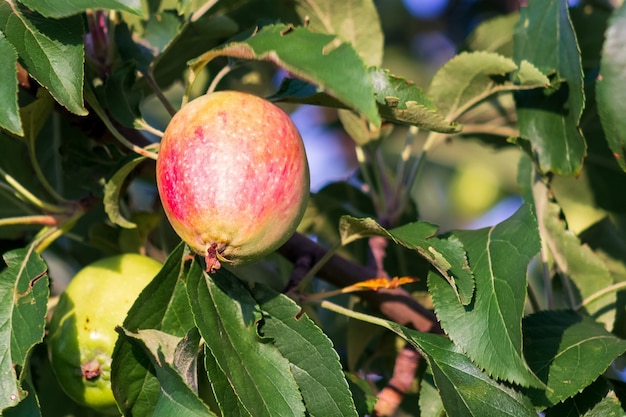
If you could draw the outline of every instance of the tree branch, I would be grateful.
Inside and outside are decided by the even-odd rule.
[[[434,313],[420,304],[405,290],[401,288],[394,289],[380,289],[376,291],[366,291],[355,293],[391,320],[403,325],[425,332],[442,333],[441,329]],[[378,276],[376,268],[367,268],[349,261],[335,254],[318,272],[317,276],[339,288],[345,287],[370,278],[374,278]],[[278,251],[281,255],[294,263],[310,255],[314,259],[313,263],[324,256],[328,250],[301,234],[295,233]]]

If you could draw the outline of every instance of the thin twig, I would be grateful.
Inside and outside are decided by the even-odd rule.
[[[400,324],[410,326],[419,331],[441,333],[442,331],[435,315],[431,310],[426,308],[416,300],[403,288],[388,289],[384,288],[375,291],[363,291],[354,293],[390,319]],[[338,288],[346,287],[370,278],[376,278],[379,272],[374,269],[365,267],[350,261],[338,255],[331,255],[315,275]],[[325,248],[301,234],[295,233],[278,251],[281,255],[293,262],[297,261],[303,254],[308,254],[315,259],[324,258],[328,252]]]
[[[176,115],[176,110],[165,96],[160,88],[156,82],[152,70],[150,69],[147,74],[144,74],[144,78],[145,78],[149,86],[157,98],[163,105],[168,113],[172,116]]]
[[[0,176],[4,181],[4,188],[13,189],[18,195],[31,204],[47,212],[61,214],[70,212],[67,206],[61,206],[44,201],[37,197],[20,184],[17,180],[1,168],[0,169]]]

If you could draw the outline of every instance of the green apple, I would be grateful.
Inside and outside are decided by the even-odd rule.
[[[59,383],[65,392],[78,403],[92,408],[106,414],[120,415],[112,392],[110,379],[111,357],[118,335],[114,328],[123,323],[128,311],[141,291],[161,269],[161,264],[154,259],[137,254],[124,254],[102,259],[83,268],[72,280],[61,295],[52,315],[47,338],[48,351],[53,369]]]
[[[298,130],[288,115],[274,104],[260,97],[238,91],[221,91],[202,96],[186,104],[170,121],[162,137],[156,168],[157,185],[164,210],[173,228],[193,251],[205,257],[208,270],[217,270],[223,261],[234,265],[252,262],[276,249],[294,233],[304,213],[309,195],[309,172],[304,146]]]

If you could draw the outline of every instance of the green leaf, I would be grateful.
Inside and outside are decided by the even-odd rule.
[[[185,246],[181,244],[173,250],[155,279],[144,289],[131,308],[123,324],[124,329],[135,333],[139,328],[160,330],[175,336],[184,337],[187,331],[195,326],[189,305],[185,284],[185,268],[183,262]],[[151,415],[158,401],[161,389],[148,356],[136,350],[133,346],[120,338],[116,344],[113,355],[112,368],[112,385],[115,396],[125,415]]]
[[[27,359],[33,347],[43,340],[49,290],[48,284],[47,267],[38,254],[31,250],[23,249],[17,249],[4,254],[3,259],[8,267],[0,273],[0,338],[4,347],[0,356],[0,412],[6,408],[15,406],[28,395],[33,397],[34,391],[28,392],[17,382],[22,378],[22,372],[28,369]]]
[[[256,285],[252,294],[259,304],[263,312],[263,321],[259,329],[262,336],[271,339],[282,355],[289,361],[291,370],[302,395],[308,414],[312,416],[357,416],[356,409],[337,354],[327,336],[313,322],[307,315],[300,315],[302,309],[293,300],[265,286]]]
[[[151,63],[152,71],[157,82],[162,88],[169,86],[175,80],[180,79],[187,67],[187,62],[203,53],[212,47],[216,46],[226,38],[233,36],[238,32],[239,27],[235,21],[226,16],[206,13],[197,20],[186,19],[182,24],[175,36],[155,58]]]
[[[568,229],[567,225],[563,219],[561,208],[554,199],[554,193],[542,179],[538,178],[532,186],[534,206],[544,246],[548,248],[556,266],[565,279],[571,280],[575,288],[570,297],[569,302],[579,305],[588,297],[614,284],[614,278],[602,260],[587,246],[582,244],[578,237]],[[615,292],[610,292],[595,300],[584,305],[584,309],[597,321],[603,322],[608,328],[612,328],[615,318],[615,305],[617,297]]]
[[[390,230],[386,230],[371,218],[358,219],[350,216],[341,216],[339,226],[342,243],[345,245],[359,239],[372,236],[380,236],[390,239],[403,246],[416,251],[437,269],[442,276],[450,283],[452,289],[457,296],[458,301],[465,305],[471,303],[474,287],[474,280],[468,264],[463,244],[453,235],[443,238],[436,237],[437,226],[426,222],[415,222]]]
[[[197,326],[205,342],[205,352],[207,359],[207,375],[213,387],[213,391],[219,405],[225,415],[276,415],[303,416],[305,411],[301,396],[289,362],[272,343],[261,339],[257,331],[257,325],[262,318],[260,308],[249,292],[237,278],[222,268],[212,276],[207,275],[196,259],[187,277],[187,286],[189,297]]]
[[[227,56],[236,58],[269,61],[274,63],[296,77],[320,86],[324,91],[361,115],[378,127],[381,123],[374,98],[366,67],[352,46],[332,35],[316,33],[304,27],[294,27],[280,24],[265,27],[249,35],[247,39],[240,41],[232,41],[219,48],[207,52],[190,63],[193,73],[198,74],[210,61],[219,56]]]
[[[437,389],[439,390],[445,411],[450,416],[468,416],[472,417],[493,416],[528,417],[536,417],[536,412],[527,397],[507,386],[500,384],[489,377],[482,371],[449,340],[444,336],[420,332],[401,326],[394,322],[378,319],[378,324],[391,330],[406,340],[418,349],[425,357],[431,369]]]
[[[20,113],[23,124],[24,130],[23,136],[31,151],[36,148],[36,144],[37,138],[47,122],[51,113],[54,109],[54,101],[46,89],[39,89],[36,99],[29,104],[21,108]]]
[[[507,15],[497,16],[480,23],[472,32],[468,38],[467,42],[469,49],[476,51],[485,51],[498,53],[504,56],[510,57],[513,52],[513,42],[514,26],[519,20],[519,13],[515,12]]]
[[[138,15],[143,15],[142,4],[140,0],[72,0],[56,1],[53,2],[40,0],[19,0],[27,7],[38,12],[44,16],[54,18],[60,18],[82,13],[90,9],[105,9],[123,11]]]
[[[445,133],[456,133],[462,130],[461,126],[454,122],[447,121],[445,117],[447,113],[439,111],[430,97],[426,96],[421,88],[403,78],[390,74],[387,70],[370,68],[370,77],[374,90],[380,113],[385,120],[413,125],[427,130]]]
[[[517,65],[510,59],[492,52],[477,51],[479,52],[463,52],[448,61],[434,76],[428,91],[439,111],[447,120],[452,121],[458,118],[468,108],[491,95],[497,92],[522,89],[522,86],[514,84],[508,80],[508,75],[518,69]]]
[[[419,404],[421,415],[420,417],[441,417],[445,411],[444,410],[441,396],[436,386],[432,373],[428,369],[420,381],[419,400]]]
[[[135,121],[142,118],[139,107],[142,97],[141,92],[132,89],[135,82],[137,68],[134,62],[128,62],[123,65],[116,68],[111,75],[107,78],[104,89],[106,100],[106,107],[113,118],[126,127],[138,128],[142,126]]]
[[[429,274],[428,284],[437,315],[446,333],[475,363],[493,377],[525,386],[541,386],[541,383],[528,367],[522,355],[522,329],[521,325],[526,297],[526,273],[530,260],[541,249],[536,221],[528,205],[524,205],[510,218],[495,226],[478,230],[454,232],[465,248],[475,280],[475,295],[472,304],[466,307],[459,304],[455,293],[436,274]]]
[[[451,342],[441,336],[421,333],[419,339],[414,331],[409,332],[405,330],[405,334],[414,345],[426,353],[437,387],[440,392],[444,408],[449,416],[509,416],[514,417],[529,416],[535,416],[536,412],[526,397],[506,386],[499,384],[488,377],[469,361],[467,357],[459,352]]]
[[[623,115],[626,111],[626,93],[623,87],[626,82],[626,75],[623,71],[626,61],[626,52],[622,46],[626,41],[626,5],[622,4],[613,14],[609,22],[609,27],[605,35],[605,41],[602,52],[601,67],[596,86],[596,98],[601,122],[609,145],[622,170],[626,171],[626,122]]]
[[[372,385],[371,382],[352,373],[346,373],[346,378],[348,382],[357,410],[359,416],[371,415],[377,400],[375,389]]]
[[[31,76],[47,89],[58,102],[72,112],[78,115],[84,115],[88,113],[84,106],[83,99],[83,89],[84,73],[83,22],[81,16],[75,16],[57,20],[44,18],[38,14],[26,11],[11,0],[7,0],[0,3],[0,29],[18,53],[20,61]]]
[[[611,391],[611,386],[607,379],[600,377],[589,385],[581,392],[570,398],[549,408],[545,412],[545,417],[582,416],[589,417],[593,416],[598,417],[619,417],[624,415],[624,411],[621,407],[619,401]],[[616,406],[619,411],[619,414],[615,414]]]
[[[359,54],[367,66],[380,66],[382,62],[384,40],[379,16],[373,1],[369,0],[348,0],[344,1],[326,0],[319,0],[311,1],[297,0],[295,6],[296,11],[303,21],[309,22],[307,26],[311,31],[337,35],[341,39],[351,44]]]
[[[583,75],[577,43],[567,9],[567,2],[559,0],[529,0],[527,6],[521,8],[520,20],[515,29],[514,48],[514,60],[519,63],[523,60],[527,60],[545,74],[553,75],[553,87],[518,93],[515,96],[521,137],[530,141],[542,172],[552,172],[563,175],[579,174],[586,149],[586,143],[579,128],[579,124],[585,101],[583,89]]]
[[[544,311],[527,316],[524,320],[524,352],[530,367],[548,388],[544,390],[530,390],[529,395],[536,406],[550,406],[574,395],[586,387],[608,368],[614,359],[626,351],[626,341],[618,338],[607,331],[602,325],[595,322],[589,317],[581,316],[571,311]]]
[[[23,135],[22,123],[20,117],[17,96],[18,92],[17,75],[17,53],[11,44],[6,38],[0,29],[0,54],[3,58],[0,62],[0,78],[2,81],[0,84],[0,100],[3,104],[0,114],[0,127],[5,129],[17,135]]]
[[[415,84],[395,75],[391,74],[386,70],[373,67],[367,71],[373,88],[377,106],[382,118],[389,122],[414,125],[422,129],[445,133],[458,133],[463,128],[459,124],[445,120],[444,115],[439,112],[432,100]],[[273,100],[295,103],[309,104],[344,109],[347,107],[332,97],[324,93],[323,89],[299,79],[284,79],[278,91],[269,98]],[[365,129],[365,134],[351,134],[358,143],[364,144],[373,139],[377,139],[380,135],[371,135],[377,131],[371,131],[366,119],[353,115],[357,122],[364,126],[358,129]]]
[[[104,188],[104,209],[112,222],[124,228],[135,228],[137,225],[124,218],[120,211],[119,202],[122,189],[128,175],[142,162],[148,158],[142,156],[133,159],[124,164],[111,178],[106,184]]]
[[[196,359],[199,337],[180,340],[180,338],[155,330],[140,330],[136,333],[124,331],[124,335],[134,343],[140,345],[150,358],[160,384],[160,393],[154,411],[149,415],[161,417],[168,417],[178,415],[203,417],[210,416],[216,416],[198,396],[194,389],[188,385],[174,363],[174,353],[180,354],[186,351],[186,357],[192,356]]]

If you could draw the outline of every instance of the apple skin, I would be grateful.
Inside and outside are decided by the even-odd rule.
[[[110,379],[111,357],[118,335],[114,327],[122,325],[128,311],[143,288],[154,278],[161,268],[161,264],[154,259],[137,254],[124,254],[102,259],[83,268],[75,275],[59,298],[48,328],[47,345],[52,367],[60,385],[70,398],[80,404],[110,415],[120,415],[112,392]]]
[[[157,185],[164,210],[173,228],[192,250],[206,259],[208,272],[220,268],[220,261],[236,265],[254,261],[278,248],[294,233],[304,213],[309,195],[309,172],[304,146],[298,130],[284,111],[265,99],[246,93],[235,91],[221,91],[205,95],[189,102],[171,119],[162,139],[156,166]]]

